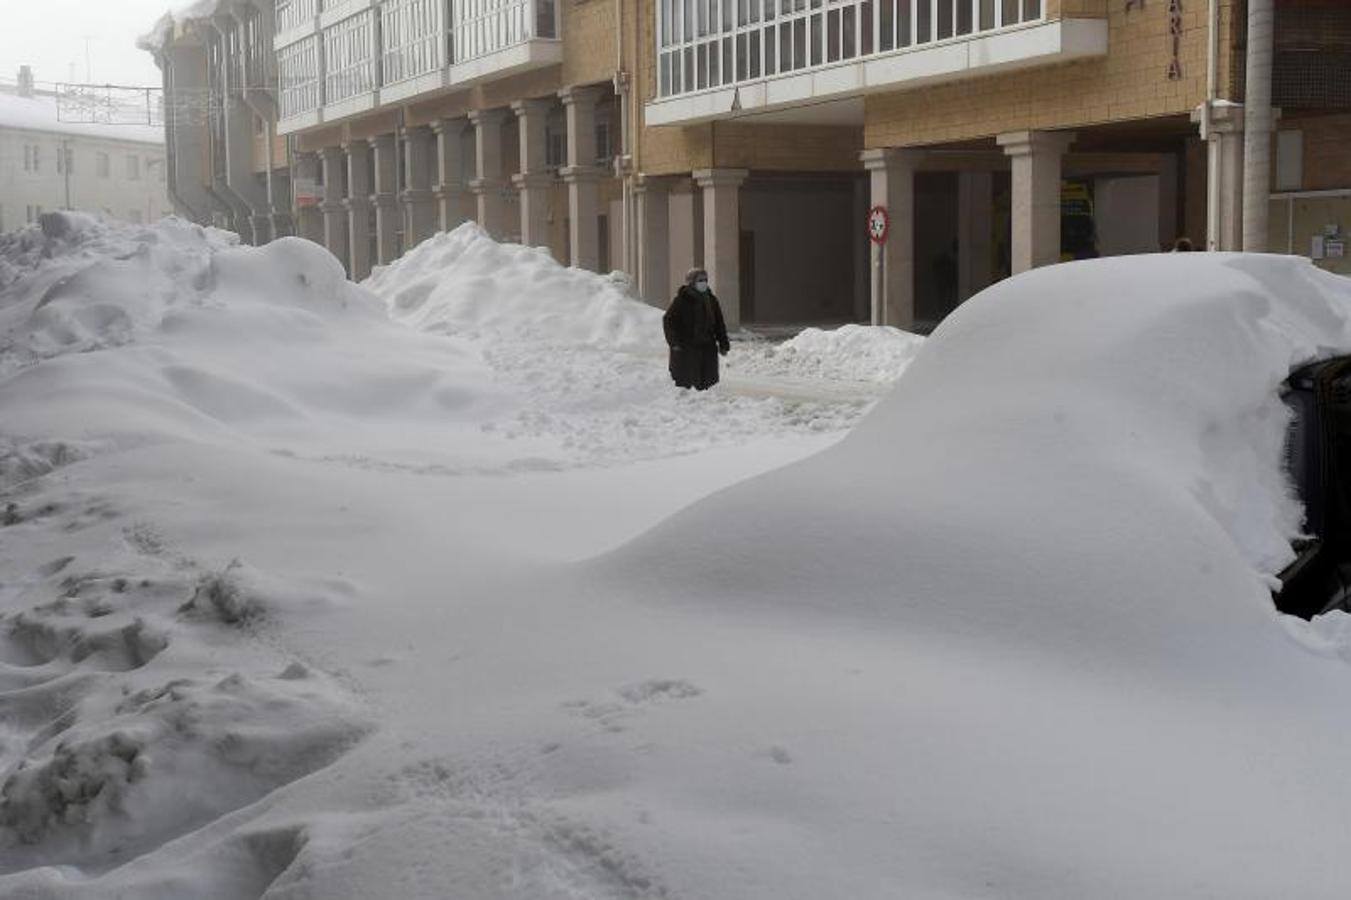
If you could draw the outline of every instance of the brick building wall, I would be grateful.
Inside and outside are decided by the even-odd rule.
[[[1186,115],[1205,99],[1208,25],[1206,3],[1184,3],[1179,57],[1183,77],[1170,81],[1168,71],[1173,53],[1167,0],[1148,0],[1142,8],[1126,9],[1126,0],[1046,0],[1046,17],[1106,17],[1109,23],[1109,53],[1105,58],[866,96],[863,129],[792,126],[760,126],[739,122],[641,129],[639,167],[650,174],[667,174],[714,166],[831,171],[857,168],[857,151],[863,147],[918,146],[989,138],[1001,132],[1028,129],[1067,129],[1120,121]],[[656,97],[655,39],[656,0],[639,0],[637,67],[640,95],[645,102]],[[1218,75],[1221,96],[1232,96],[1236,69],[1233,58],[1236,0],[1221,0]]]
[[[1348,141],[1351,137],[1351,113],[1307,118],[1289,124],[1298,126],[1303,132],[1303,190],[1313,190],[1346,189],[1351,188],[1351,150],[1348,146]]]
[[[1180,47],[1181,79],[1169,80],[1167,71],[1172,57],[1168,3],[1158,0],[1127,11],[1124,0],[1117,0],[1108,8],[1109,52],[1105,58],[871,96],[866,99],[865,144],[870,147],[923,145],[990,137],[1001,132],[1028,129],[1067,129],[1108,122],[1187,114],[1204,100],[1207,80],[1207,9],[1204,3],[1186,3],[1183,9]],[[1226,86],[1233,75],[1230,32],[1234,26],[1235,0],[1220,0],[1221,32],[1218,84]],[[1082,0],[1062,0],[1077,7]]]

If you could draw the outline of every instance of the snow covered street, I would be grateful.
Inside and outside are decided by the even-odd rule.
[[[137,228],[68,215],[0,239],[0,896],[31,898],[515,898],[1344,897],[1351,882],[1351,784],[1341,760],[1351,742],[1351,631],[1341,613],[1310,624],[1276,615],[1266,591],[1302,522],[1279,465],[1286,414],[1274,390],[1292,361],[1351,348],[1351,288],[1289,259],[1118,260],[1038,271],[981,294],[927,340],[888,329],[809,330],[788,343],[737,342],[714,391],[680,392],[667,377],[658,311],[630,300],[622,281],[559,267],[540,251],[492,242],[472,225],[437,236],[359,286],[320,247],[287,238],[258,249],[174,220]]]

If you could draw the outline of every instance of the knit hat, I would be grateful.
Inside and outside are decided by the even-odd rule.
[[[707,280],[707,273],[705,269],[696,267],[689,270],[685,277],[685,284],[692,286],[699,280]]]

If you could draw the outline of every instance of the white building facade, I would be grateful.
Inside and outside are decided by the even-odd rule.
[[[35,221],[44,212],[66,209],[100,213],[122,220],[139,223],[153,221],[173,211],[167,197],[164,146],[159,129],[140,125],[85,124],[61,121],[55,95],[34,90],[26,95],[0,92],[0,231],[11,230]]]

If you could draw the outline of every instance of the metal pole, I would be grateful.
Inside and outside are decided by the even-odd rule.
[[[1248,13],[1247,64],[1244,111],[1245,126],[1244,141],[1243,248],[1244,252],[1266,252],[1268,248],[1268,228],[1270,185],[1270,150],[1273,115],[1271,101],[1273,50],[1274,13],[1272,0],[1249,0]]]
[[[64,207],[67,211],[71,209],[70,176],[70,170],[73,157],[68,148],[68,139],[62,138],[60,151],[62,156],[61,162],[64,173]]]

